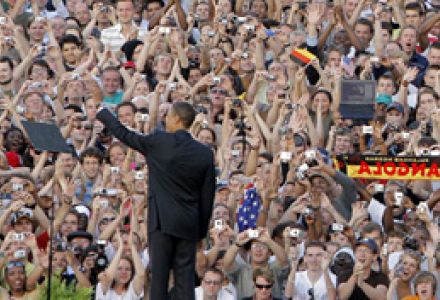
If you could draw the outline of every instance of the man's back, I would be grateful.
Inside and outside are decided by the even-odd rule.
[[[157,230],[173,236],[189,240],[197,240],[202,238],[207,231],[211,214],[215,190],[215,171],[213,153],[209,148],[194,140],[186,130],[178,130],[173,133],[158,131],[148,135],[143,135],[127,129],[107,110],[103,110],[98,113],[97,118],[102,121],[111,132],[122,142],[146,156],[149,169],[149,191],[148,198],[149,214],[148,219],[150,232]]]
[[[200,233],[198,220],[207,216],[199,215],[210,212],[201,210],[204,206],[203,194],[208,192],[210,186],[214,190],[214,168],[213,153],[209,148],[194,140],[187,131],[180,130],[174,133],[157,132],[151,136],[151,146],[146,156],[149,169],[149,231],[158,230],[178,237],[190,239],[197,239]]]

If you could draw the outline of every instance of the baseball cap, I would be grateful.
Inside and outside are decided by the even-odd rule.
[[[84,257],[88,256],[89,253],[97,253],[99,250],[97,245],[91,245],[87,247],[84,252]]]
[[[313,171],[315,172],[310,172],[308,176],[310,182],[311,182],[313,178],[317,177],[321,177],[322,178],[330,185],[332,182],[330,178],[325,174],[321,172],[319,172]]]
[[[22,218],[26,218],[30,220],[31,222],[33,219],[33,212],[31,209],[27,208],[21,208],[21,209],[14,213],[12,217],[12,224],[15,224],[18,220]]]
[[[404,109],[403,105],[397,102],[394,102],[390,103],[387,107],[387,112],[393,109],[397,110],[398,111],[403,114],[404,113]]]
[[[376,100],[375,98],[376,103],[380,104],[384,104],[389,105],[392,101],[392,99],[390,95],[384,94],[379,94],[378,96],[377,94]]]
[[[91,243],[93,240],[93,236],[89,232],[83,231],[77,231],[70,233],[67,237],[67,241],[70,242],[75,238],[85,238],[89,240]]]
[[[216,192],[218,192],[225,189],[229,189],[229,186],[227,182],[221,181],[223,182],[219,182],[216,186]]]
[[[356,242],[356,248],[361,245],[367,246],[369,249],[373,251],[373,253],[377,254],[378,252],[378,247],[376,243],[373,239],[371,239],[365,238],[367,239],[362,239]]]
[[[86,218],[90,218],[90,209],[87,207],[83,205],[78,205],[74,207],[77,212],[83,214],[84,214],[88,217]]]
[[[123,67],[126,69],[131,68],[135,69],[136,67],[135,63],[132,61],[127,61],[127,62],[123,64]]]

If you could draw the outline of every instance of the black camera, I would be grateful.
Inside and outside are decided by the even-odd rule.
[[[107,268],[109,262],[107,256],[105,255],[105,251],[106,241],[104,240],[105,241],[98,240],[97,244],[98,248],[98,255],[95,262],[95,270],[96,270],[98,274],[103,271]]]
[[[79,246],[73,245],[71,245],[67,247],[67,250],[72,252],[74,255],[79,257],[83,256],[83,252],[84,252],[82,248]]]
[[[208,111],[206,107],[199,105],[198,104],[195,108],[195,111],[198,113],[206,114],[207,116],[208,112]]]
[[[406,236],[404,240],[404,246],[403,244],[404,249],[409,249],[414,251],[418,251],[419,246],[418,241],[414,238],[410,236]]]
[[[430,137],[432,133],[433,128],[432,123],[433,122],[428,122],[420,124],[421,130],[420,130],[423,136]]]
[[[309,167],[310,168],[318,165],[318,161],[316,159],[316,151],[314,150],[308,150],[306,151],[305,152],[305,161],[306,163]]]
[[[237,98],[236,98],[232,100],[232,105],[235,107],[240,108],[242,105],[241,100]]]

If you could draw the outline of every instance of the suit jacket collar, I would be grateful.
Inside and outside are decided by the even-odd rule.
[[[191,135],[188,130],[182,129],[180,129],[176,131],[173,133],[179,136],[184,136],[191,137]]]

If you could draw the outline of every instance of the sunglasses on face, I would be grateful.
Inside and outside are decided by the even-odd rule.
[[[8,269],[16,267],[24,267],[24,263],[20,261],[12,261],[7,263],[7,267]]]
[[[78,130],[81,130],[83,128],[86,130],[92,130],[92,126],[89,124],[85,124],[87,125],[78,125],[74,127]]]
[[[225,96],[227,95],[227,91],[224,89],[212,89],[211,92],[211,94],[220,94]]]
[[[217,285],[217,286],[221,284],[221,281],[209,280],[204,280],[204,282],[208,285]]]
[[[103,218],[101,221],[102,224],[107,224],[112,222],[117,218],[112,217],[114,218]]]
[[[256,283],[255,285],[257,289],[267,289],[267,290],[272,288],[273,284],[263,285],[265,284],[258,284]]]

